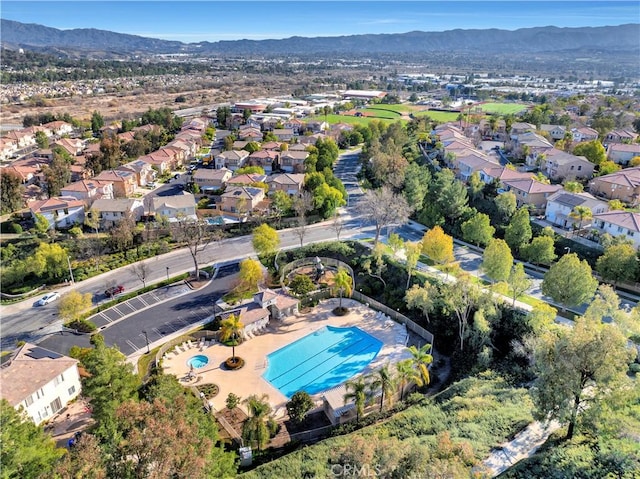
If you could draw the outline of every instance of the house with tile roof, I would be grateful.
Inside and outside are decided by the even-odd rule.
[[[135,175],[136,185],[142,187],[155,180],[157,174],[152,165],[140,159],[118,166],[116,170],[132,172]]]
[[[34,201],[29,204],[29,208],[34,221],[36,218],[36,214],[40,214],[48,221],[49,229],[63,229],[70,228],[78,224],[83,225],[84,219],[85,202],[70,196],[60,196],[42,200]]]
[[[113,199],[99,199],[93,202],[92,208],[99,216],[100,229],[108,230],[124,219],[130,216],[135,222],[139,221],[144,213],[144,206],[142,201],[138,199],[119,198]]]
[[[625,211],[611,211],[602,214],[594,215],[592,229],[595,232],[600,235],[606,233],[616,237],[622,236],[633,241],[635,248],[640,247],[640,213]]]
[[[229,151],[224,151],[220,153],[214,157],[215,165],[215,169],[227,168],[233,171],[242,167],[249,156],[249,152],[245,150],[233,150]]]
[[[598,139],[599,135],[598,131],[592,128],[588,127],[577,127],[571,129],[571,133],[573,138],[573,142],[577,143],[584,142],[592,141]]]
[[[577,179],[592,179],[595,165],[582,156],[577,156],[552,147],[545,154],[541,167],[547,177],[555,181],[573,181]]]
[[[81,154],[85,147],[85,145],[83,141],[79,139],[61,138],[52,144],[52,149],[54,146],[58,146],[64,149],[69,155],[74,156]]]
[[[479,172],[480,174],[480,178],[484,183],[489,184],[493,182],[497,182],[502,185],[502,181],[513,180],[525,180],[535,177],[531,172],[522,172],[500,165],[485,165]]]
[[[195,184],[197,184],[202,192],[222,189],[226,185],[228,180],[233,176],[233,172],[227,168],[215,169],[210,169],[202,168],[194,171],[192,177]]]
[[[609,208],[607,203],[598,199],[586,192],[574,193],[561,189],[548,197],[545,212],[545,219],[551,223],[562,228],[569,229],[575,226],[579,228],[583,228],[588,226],[592,223],[592,218],[580,221],[570,216],[576,207],[580,206],[589,208],[593,215],[607,212]]]
[[[30,343],[24,343],[0,370],[0,382],[3,386],[0,390],[0,397],[8,401],[10,405],[19,411],[23,411],[24,416],[38,425],[52,418],[64,408],[71,401],[77,398],[81,391],[81,383],[76,360]]]
[[[259,166],[263,168],[266,173],[270,173],[273,169],[273,165],[277,163],[280,157],[279,151],[275,150],[265,150],[264,149],[251,153],[248,158],[247,164],[250,166]]]
[[[233,175],[227,182],[228,185],[239,186],[250,186],[256,183],[264,183],[267,177],[266,175],[253,173],[249,174]]]
[[[284,173],[282,174],[276,174],[268,177],[266,182],[269,187],[269,194],[271,195],[278,191],[282,191],[288,194],[288,195],[298,197],[301,193],[304,187],[305,175],[301,174]]]
[[[610,200],[617,199],[631,206],[638,206],[640,197],[640,167],[634,167],[621,170],[610,174],[597,177],[590,181],[589,186],[589,190],[592,194],[606,198]]]
[[[459,179],[466,182],[474,172],[480,172],[485,168],[500,167],[499,163],[493,159],[477,151],[469,151],[471,152],[458,156],[456,155],[456,167],[454,171]]]
[[[285,171],[291,173],[298,173],[304,171],[304,161],[309,157],[309,152],[305,151],[297,151],[288,151],[282,152],[280,159],[280,168]]]
[[[545,210],[548,197],[562,188],[560,185],[552,185],[540,182],[532,178],[521,180],[506,180],[502,182],[506,190],[515,193],[518,208],[527,205],[533,214],[539,214]]]
[[[175,221],[179,219],[186,218],[197,220],[196,207],[196,202],[193,194],[186,192],[182,192],[182,194],[169,196],[156,196],[152,198],[153,203],[153,207],[156,217],[161,216],[168,218],[170,222]]]
[[[74,129],[72,125],[68,123],[63,121],[58,120],[47,123],[42,126],[48,129],[55,135],[60,136],[72,134]]]
[[[263,189],[252,187],[238,186],[229,188],[221,195],[221,201],[220,208],[223,213],[229,213],[240,216],[244,216],[255,211],[265,198],[265,193]]]
[[[635,141],[638,136],[635,132],[630,130],[624,129],[617,129],[610,132],[605,136],[604,143],[608,144],[611,143],[616,143],[631,142]]]
[[[113,182],[109,181],[103,181],[91,179],[74,182],[66,186],[61,189],[61,195],[68,197],[73,197],[84,202],[87,206],[91,206],[92,202],[98,199],[110,199],[114,198]]]
[[[540,131],[547,133],[551,139],[556,141],[563,139],[567,130],[566,126],[561,125],[541,124],[540,127]]]
[[[615,163],[627,166],[633,157],[640,156],[640,144],[636,143],[632,143],[628,144],[624,143],[612,143],[607,146],[607,158]]]
[[[131,171],[119,170],[106,170],[93,177],[94,180],[103,181],[109,181],[113,183],[114,196],[117,198],[125,198],[131,196],[135,191],[137,182],[135,173]]]

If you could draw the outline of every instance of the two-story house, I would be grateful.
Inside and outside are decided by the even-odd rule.
[[[633,157],[640,156],[640,144],[634,143],[629,144],[623,143],[610,143],[607,148],[607,158],[615,163],[627,166]]]
[[[592,228],[599,234],[607,233],[615,237],[622,236],[633,241],[635,248],[640,247],[640,213],[624,211],[612,211],[601,214],[594,215]]]
[[[592,178],[595,165],[582,156],[578,156],[553,148],[546,151],[544,165],[544,171],[547,177],[555,181],[567,180],[572,181],[578,179],[588,179]]]
[[[588,127],[579,127],[571,129],[572,139],[574,143],[586,142],[591,141],[598,139],[599,135],[598,131],[592,128]]]
[[[299,173],[304,171],[304,161],[309,157],[309,152],[305,151],[301,151],[290,150],[281,153],[280,160],[280,168],[285,171],[291,173]]]
[[[66,151],[70,156],[76,156],[82,153],[85,148],[85,144],[82,140],[78,139],[65,138],[61,138],[54,143],[53,143],[52,147],[56,146],[60,147]]]
[[[293,130],[288,128],[284,128],[280,129],[275,129],[273,130],[273,134],[277,137],[279,141],[284,142],[288,142],[293,139],[295,135]]]
[[[51,131],[55,135],[59,137],[72,134],[74,130],[73,125],[63,121],[58,120],[44,124],[43,126]]]
[[[540,182],[534,179],[528,179],[524,180],[511,180],[503,181],[503,184],[507,191],[511,191],[515,194],[518,208],[527,205],[533,214],[539,214],[545,210],[548,197],[562,188],[560,185],[551,185]]]
[[[94,180],[113,183],[113,190],[115,198],[125,198],[131,196],[135,191],[137,180],[134,172],[125,170],[106,170],[93,177]]]
[[[194,195],[184,191],[182,194],[170,196],[157,196],[153,197],[153,207],[156,217],[162,216],[168,218],[170,222],[187,218],[197,220],[196,207],[196,203]]]
[[[285,173],[283,174],[279,174],[273,175],[267,178],[266,182],[269,187],[269,194],[273,194],[277,191],[282,191],[293,197],[297,197],[301,195],[304,186],[305,176],[304,174],[297,174]]]
[[[555,141],[563,139],[567,130],[566,126],[560,125],[540,124],[540,131],[547,133],[551,139]]]
[[[631,206],[638,205],[640,197],[640,167],[629,168],[613,173],[594,178],[589,184],[589,191],[595,195],[604,197],[610,200],[617,199]]]
[[[115,169],[130,172],[135,175],[136,185],[142,187],[147,185],[148,183],[153,182],[157,174],[152,165],[142,160],[138,159],[131,162],[121,165]]]
[[[16,409],[23,412],[26,418],[38,425],[52,418],[58,413],[71,401],[78,397],[81,391],[81,383],[76,360],[30,343],[25,343],[15,352],[13,357],[0,369],[0,382],[3,386],[0,390],[0,396]]]
[[[76,199],[75,197],[52,197],[45,200],[40,200],[29,203],[29,208],[32,216],[35,220],[37,214],[41,215],[48,221],[49,229],[63,229],[70,228],[78,224],[83,224],[84,220],[84,211],[85,205],[84,201]]]
[[[248,164],[252,166],[259,166],[263,168],[266,173],[270,173],[272,170],[275,163],[276,165],[280,157],[279,151],[273,150],[263,150],[265,149],[251,153],[248,158]]]
[[[61,194],[66,197],[73,197],[84,202],[85,204],[89,206],[97,199],[103,198],[106,199],[110,199],[114,198],[113,182],[90,179],[88,180],[81,180],[67,185],[61,189]]]
[[[228,188],[221,196],[221,203],[220,208],[223,213],[230,213],[242,217],[255,211],[259,205],[265,198],[265,191],[261,188],[238,186],[239,187]]]
[[[233,150],[229,151],[224,151],[220,153],[214,157],[215,165],[215,169],[227,168],[234,171],[242,167],[249,156],[249,152],[245,150]]]
[[[118,198],[114,199],[99,199],[93,202],[92,208],[99,216],[100,229],[108,230],[124,219],[130,216],[135,222],[139,221],[144,213],[144,205],[142,201],[138,199]]]
[[[226,168],[216,169],[206,169],[202,168],[194,171],[192,178],[195,184],[197,184],[202,192],[213,191],[222,189],[233,175],[232,171]]]
[[[630,130],[622,129],[617,129],[608,133],[605,138],[604,143],[608,144],[611,143],[629,143],[634,141],[638,136],[636,133]]]
[[[577,206],[586,207],[592,212],[592,215],[599,214],[606,212],[609,208],[607,203],[599,200],[590,194],[585,192],[577,193],[568,192],[562,189],[547,197],[547,203],[545,211],[545,219],[551,223],[562,228],[568,229],[573,227],[582,228],[589,226],[592,222],[592,218],[582,220],[572,217],[571,214]]]

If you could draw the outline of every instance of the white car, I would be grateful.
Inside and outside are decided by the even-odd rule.
[[[60,294],[57,292],[53,292],[45,295],[34,304],[37,306],[43,306],[48,304],[60,298]]]

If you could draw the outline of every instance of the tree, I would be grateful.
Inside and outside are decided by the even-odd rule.
[[[58,148],[54,150],[53,158],[49,165],[43,167],[42,172],[46,185],[47,192],[49,197],[58,196],[60,195],[61,189],[69,183],[71,179],[71,172],[69,158],[65,151]]]
[[[580,183],[576,181],[567,181],[563,186],[564,189],[569,192],[574,193],[579,193],[583,192],[584,188],[584,186]]]
[[[344,396],[344,404],[346,405],[348,401],[353,400],[356,408],[356,422],[359,422],[360,417],[363,415],[365,406],[367,399],[369,387],[364,376],[360,376],[356,379],[351,379],[345,383],[345,388],[347,392]]]
[[[621,211],[625,209],[625,206],[623,202],[618,199],[616,199],[608,201],[608,206],[610,211],[614,211],[619,210]]]
[[[232,314],[220,323],[219,337],[221,341],[226,341],[231,340],[232,352],[232,362],[235,362],[236,358],[235,353],[235,347],[239,340],[242,336],[244,325],[240,320],[240,317]]]
[[[410,283],[412,275],[416,267],[421,253],[422,247],[421,243],[411,242],[405,242],[405,254],[406,258],[405,265],[405,270],[407,273],[407,281],[405,289],[409,288]]]
[[[369,385],[371,393],[375,394],[379,389],[381,393],[380,404],[380,412],[382,412],[384,406],[385,400],[391,397],[396,386],[394,377],[393,376],[388,363],[387,363],[374,372]]]
[[[95,347],[83,358],[82,365],[89,374],[82,380],[83,394],[90,398],[92,409],[92,415],[97,422],[96,435],[104,440],[111,440],[114,435],[115,412],[120,404],[136,397],[139,384],[138,378],[133,372],[133,365],[127,362],[125,356],[115,347],[107,347],[100,335],[93,335],[92,340]]]
[[[171,235],[176,242],[185,244],[188,249],[194,264],[194,278],[199,279],[199,271],[198,256],[209,244],[212,240],[208,225],[204,222],[190,218],[185,216],[177,217],[177,222],[172,223]]]
[[[445,233],[440,226],[435,226],[426,232],[422,241],[422,252],[432,260],[439,264],[446,264],[454,260],[453,247],[453,238]]]
[[[238,283],[236,290],[249,292],[258,290],[259,282],[263,279],[264,275],[261,263],[259,261],[248,258],[240,262],[240,267]]]
[[[578,411],[584,416],[597,413],[597,404],[605,401],[620,388],[625,387],[627,366],[632,357],[626,346],[626,340],[614,324],[604,324],[599,320],[590,320],[582,317],[577,319],[572,328],[563,328],[555,334],[544,335],[540,341],[535,353],[538,376],[533,394],[537,417],[541,419],[554,418],[563,422],[568,420],[567,439],[571,439],[578,423]]]
[[[536,337],[551,329],[557,316],[557,310],[547,303],[541,302],[537,302],[527,316],[527,321],[533,332]]]
[[[557,255],[555,254],[554,239],[552,236],[543,235],[535,237],[528,245],[523,246],[521,253],[523,257],[528,261],[535,264],[544,264],[549,265],[556,259]]]
[[[93,133],[97,136],[99,133],[101,128],[104,127],[105,122],[103,117],[98,111],[94,111],[92,114],[91,121],[91,128]]]
[[[350,296],[352,292],[352,279],[347,270],[343,268],[339,268],[334,278],[334,287],[333,285],[334,294],[337,293],[340,299],[339,302],[339,308],[342,308],[342,299],[344,295]]]
[[[504,240],[498,239],[492,239],[489,243],[483,254],[483,260],[482,267],[486,274],[493,282],[504,281],[508,280],[513,263],[513,258],[509,246]]]
[[[240,402],[241,398],[233,393],[229,393],[226,399],[225,404],[226,408],[230,410],[234,409]]]
[[[430,384],[430,374],[428,366],[433,362],[433,358],[431,354],[432,346],[431,344],[426,344],[419,348],[413,345],[407,348],[411,355],[411,360],[414,368],[418,373],[423,385],[427,385]]]
[[[408,222],[412,209],[409,205],[404,197],[396,194],[388,187],[383,187],[376,190],[367,190],[357,207],[358,211],[366,220],[374,223],[376,231],[374,246],[378,243],[381,232],[383,228],[393,225],[402,225]]]
[[[0,441],[3,446],[0,451],[0,462],[2,466],[2,478],[27,478],[48,477],[56,461],[64,454],[64,450],[56,448],[56,444],[49,435],[44,432],[42,427],[36,425],[30,420],[25,419],[6,399],[0,399]]]
[[[510,221],[517,209],[517,201],[516,197],[514,193],[510,191],[500,194],[494,198],[494,202],[498,211],[499,217],[499,223],[503,224]]]
[[[515,251],[518,251],[532,239],[532,231],[530,223],[529,211],[525,208],[521,208],[516,211],[505,231],[505,240],[510,247]]]
[[[280,245],[280,240],[278,232],[267,224],[264,223],[253,230],[253,234],[252,243],[255,251],[260,255],[266,256],[275,254]]]
[[[131,213],[126,212],[124,217],[118,221],[118,223],[110,229],[109,243],[114,251],[123,252],[132,247],[134,243],[135,227],[135,220]]]
[[[346,204],[343,194],[340,190],[326,183],[323,183],[315,189],[313,193],[314,206],[323,218],[329,218],[335,212],[337,208]]]
[[[301,423],[305,420],[306,415],[315,405],[309,394],[305,391],[299,391],[294,393],[290,400],[286,404],[286,408],[290,418],[297,423]]]
[[[251,444],[255,444],[260,451],[268,443],[270,436],[266,422],[271,413],[271,408],[268,402],[268,397],[266,394],[260,397],[256,395],[251,395],[243,401],[247,406],[249,413],[249,417],[243,425],[242,435],[244,440]]]
[[[485,185],[480,176],[479,172],[474,171],[469,178],[468,183],[468,195],[471,202],[472,203],[482,198]]]
[[[61,278],[68,270],[67,258],[68,253],[59,243],[41,243],[36,250],[32,258],[32,264],[34,273],[39,276],[45,275],[50,278]]]
[[[81,315],[92,307],[92,293],[83,293],[74,290],[69,292],[62,296],[58,305],[58,314],[61,319],[66,322],[71,322],[80,319]]]
[[[411,309],[418,309],[425,317],[427,322],[429,322],[429,313],[435,309],[435,306],[438,295],[437,288],[429,282],[426,282],[422,287],[414,284],[411,288],[406,291],[405,296],[406,306]]]
[[[271,198],[271,208],[275,215],[279,224],[280,218],[289,214],[293,207],[293,200],[285,191],[277,190]]]
[[[317,288],[313,281],[305,274],[297,274],[291,281],[289,284],[289,289],[298,295],[304,295],[309,293]]]
[[[416,210],[422,210],[424,199],[428,191],[429,185],[431,181],[431,175],[427,167],[419,165],[414,162],[409,164],[405,171],[403,194],[409,206]]]
[[[577,221],[578,222],[573,224],[574,229],[580,229],[584,226],[583,222],[589,220],[594,216],[590,208],[586,206],[579,205],[575,206],[569,214],[569,217]]]
[[[45,149],[49,148],[49,139],[44,131],[37,131],[35,135],[35,137],[36,143],[39,149]]]
[[[344,221],[341,219],[339,214],[337,210],[333,214],[332,228],[336,233],[336,237],[339,242],[340,239],[340,234],[344,226]]]
[[[601,275],[604,280],[612,281],[615,286],[619,281],[627,281],[632,282],[635,280],[638,270],[638,262],[637,253],[634,247],[629,244],[612,245],[605,249],[604,254],[598,258],[596,265],[596,271]]]
[[[450,221],[454,221],[461,217],[468,207],[468,194],[466,186],[460,181],[456,179],[454,173],[449,169],[444,169],[435,174],[435,180],[431,185],[427,199],[433,201],[437,214]]]
[[[606,152],[604,147],[600,141],[596,139],[588,142],[582,142],[574,147],[573,154],[577,156],[583,156],[592,163],[599,165],[607,159]]]
[[[598,170],[597,176],[602,176],[610,174],[621,170],[622,169],[621,165],[609,160],[607,160],[600,163]]]
[[[92,208],[85,212],[84,225],[92,229],[97,233],[100,225],[100,212]]]
[[[400,393],[400,400],[404,400],[404,392],[408,384],[412,382],[416,384],[419,388],[423,385],[421,374],[414,368],[412,359],[406,359],[398,362],[396,365],[396,377],[398,386]]]
[[[386,268],[386,264],[384,258],[384,247],[380,242],[372,248],[372,253],[370,257],[363,261],[362,266],[363,270],[372,277],[379,279],[383,284],[386,289],[386,281],[382,278],[382,274]]]
[[[55,466],[53,473],[50,477],[57,479],[107,479],[107,470],[105,458],[100,447],[98,440],[94,435],[84,432],[80,438],[76,440],[74,445]]]
[[[515,307],[515,303],[518,297],[529,289],[532,284],[532,280],[527,275],[524,270],[524,265],[521,263],[516,263],[511,269],[507,281],[510,290],[511,290],[513,302],[511,306]]]
[[[305,216],[301,216],[297,219],[297,223],[293,231],[298,238],[300,242],[300,246],[302,249],[304,242],[304,238],[306,234],[308,228],[307,221]]]
[[[542,290],[543,294],[549,296],[555,301],[565,306],[577,306],[591,299],[598,285],[598,281],[593,277],[591,268],[586,260],[580,261],[578,257],[575,253],[570,253],[562,256],[559,261],[551,266],[549,270],[545,275],[542,285]]]
[[[143,284],[143,287],[146,288],[146,280],[148,276],[149,272],[149,268],[148,263],[142,261],[138,261],[132,265],[132,269],[134,273]]]
[[[387,244],[392,251],[395,257],[399,251],[403,249],[405,244],[403,239],[395,232],[388,235]]]
[[[491,225],[489,216],[483,213],[478,213],[462,224],[461,227],[464,240],[474,244],[477,246],[483,245],[487,245],[493,237],[495,233],[495,228]]]
[[[478,288],[466,278],[461,277],[454,282],[443,285],[442,292],[442,299],[445,312],[454,314],[458,322],[458,333],[460,341],[460,350],[464,351],[464,342],[467,336],[468,323],[471,312],[476,305],[480,295]]]
[[[21,178],[16,174],[4,168],[0,171],[0,210],[2,214],[10,213],[19,209],[23,206],[23,201],[24,187]]]

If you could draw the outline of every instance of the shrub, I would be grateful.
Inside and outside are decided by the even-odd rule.
[[[316,287],[311,279],[307,275],[297,274],[291,281],[289,285],[290,289],[296,294],[301,295],[307,294],[316,289]]]
[[[66,324],[67,328],[74,329],[79,332],[86,333],[94,332],[97,328],[95,324],[87,320],[76,320]]]
[[[241,399],[241,398],[233,393],[229,393],[226,399],[226,407],[229,409],[234,409],[239,403]]]
[[[640,364],[636,363],[632,363],[629,367],[629,371],[634,374],[640,373]]]
[[[83,233],[82,229],[78,226],[75,226],[70,229],[69,229],[68,233],[74,237],[75,238],[81,237],[83,234]]]
[[[11,223],[10,230],[15,234],[19,234],[23,233],[23,229],[21,225],[17,223]]]

